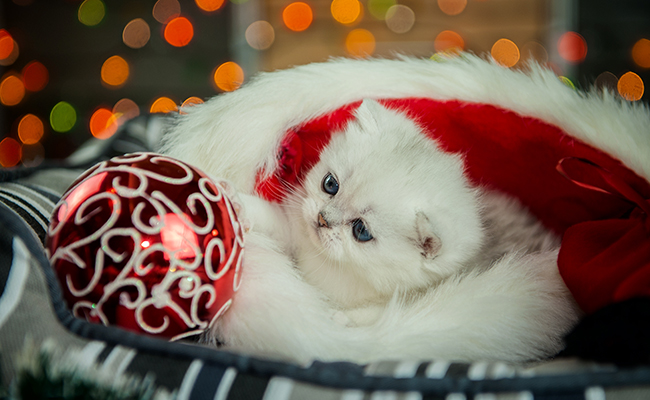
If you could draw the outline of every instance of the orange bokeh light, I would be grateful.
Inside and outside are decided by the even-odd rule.
[[[491,54],[495,61],[499,62],[498,63],[507,67],[512,67],[519,61],[520,57],[520,52],[518,46],[512,41],[508,39],[503,38],[494,43],[491,49]]]
[[[632,57],[635,63],[642,68],[646,69],[650,68],[650,40],[643,38],[636,42],[632,49]]]
[[[129,66],[125,59],[119,56],[112,56],[105,61],[101,69],[101,78],[104,83],[110,86],[119,87],[125,83],[129,76]]]
[[[196,5],[202,10],[208,12],[212,12],[217,10],[223,6],[224,2],[224,0],[195,0]]]
[[[635,73],[630,71],[621,76],[618,81],[617,86],[618,91],[621,96],[627,100],[632,101],[636,101],[640,100],[643,96],[644,92],[644,83],[640,76]]]
[[[163,113],[174,112],[178,110],[178,108],[175,102],[169,98],[164,96],[156,99],[152,104],[150,108],[150,113]]]
[[[176,17],[167,24],[164,30],[164,37],[167,42],[173,46],[178,47],[186,46],[192,39],[194,35],[194,29],[192,24],[186,17]]]
[[[437,52],[444,52],[457,53],[463,51],[465,47],[465,43],[462,37],[458,33],[448,30],[446,30],[439,33],[436,37],[434,41],[434,47]]]
[[[41,63],[37,61],[32,61],[25,66],[22,71],[22,78],[25,88],[30,91],[34,92],[42,90],[47,84],[49,81],[49,73],[46,67]]]
[[[92,115],[90,119],[89,126],[90,131],[93,136],[99,139],[109,139],[117,130],[118,126],[116,117],[111,110],[104,108],[98,108]]]
[[[18,127],[18,135],[20,140],[25,144],[29,145],[38,143],[42,137],[44,133],[44,125],[40,118],[39,118],[33,114],[28,114],[21,118]]]
[[[350,55],[357,57],[366,57],[372,55],[374,52],[376,45],[375,37],[370,31],[363,29],[354,29],[346,36],[345,45],[347,50]]]
[[[463,12],[467,5],[467,0],[438,0],[438,5],[442,12],[448,15],[454,16],[459,14]]]
[[[557,45],[559,54],[562,58],[571,63],[578,63],[583,62],[587,54],[587,44],[585,39],[579,34],[575,32],[569,31],[560,36]]]
[[[336,21],[343,24],[351,24],[358,20],[358,19],[361,14],[361,3],[357,0],[333,0],[330,7],[331,14]]]
[[[193,96],[188,98],[182,103],[181,108],[195,105],[204,103],[204,102],[201,98]]]
[[[236,90],[243,84],[244,78],[244,73],[242,68],[237,64],[233,62],[225,62],[216,69],[213,75],[213,80],[218,89],[229,92]]]
[[[12,36],[4,29],[0,29],[0,60],[7,59],[12,53],[14,49],[14,40]]]
[[[282,14],[282,18],[285,25],[290,30],[298,32],[306,30],[311,24],[313,20],[313,13],[311,7],[307,4],[303,2],[294,2],[285,7]]]
[[[12,138],[4,138],[0,143],[0,166],[5,167],[12,167],[18,164],[22,157],[22,149],[20,143],[16,140]]]
[[[0,101],[3,105],[8,106],[12,106],[16,105],[20,103],[24,97],[25,93],[25,89],[24,85],[22,81],[18,76],[14,75],[10,75],[5,77],[0,84]]]

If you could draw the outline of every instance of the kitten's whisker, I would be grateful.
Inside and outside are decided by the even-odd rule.
[[[312,253],[311,255],[307,257],[303,257],[302,260],[310,260],[315,259],[321,256],[325,251],[325,249],[321,249],[320,251]],[[324,263],[327,261],[325,260],[322,262]]]

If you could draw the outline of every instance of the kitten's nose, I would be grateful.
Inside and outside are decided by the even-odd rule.
[[[319,212],[318,217],[318,223],[319,227],[324,227],[329,228],[328,222],[327,221],[323,216],[322,212]]]

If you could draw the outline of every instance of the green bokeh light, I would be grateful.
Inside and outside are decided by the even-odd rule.
[[[386,20],[386,14],[389,8],[397,4],[397,0],[368,0],[367,6],[369,11],[374,18],[381,20]]]
[[[67,132],[73,128],[76,123],[77,119],[77,115],[75,110],[72,105],[64,101],[61,101],[54,106],[50,114],[50,123],[54,131],[59,132]]]
[[[559,76],[559,79],[567,86],[575,90],[576,88],[576,87],[572,81],[568,78],[564,76]]]
[[[100,0],[85,0],[80,6],[78,12],[78,17],[79,21],[85,25],[89,26],[93,26],[99,24],[103,19],[105,15],[105,7],[104,3]]]

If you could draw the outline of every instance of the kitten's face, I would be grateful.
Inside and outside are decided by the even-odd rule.
[[[300,211],[299,223],[304,231],[303,251],[308,248],[311,254],[304,255],[319,260],[311,263],[319,268],[345,268],[380,292],[390,294],[396,289],[422,287],[453,272],[476,252],[482,238],[482,233],[474,191],[469,188],[463,175],[462,163],[458,157],[441,152],[432,141],[420,134],[420,128],[407,118],[372,101],[365,101],[356,112],[356,120],[350,123],[344,133],[335,135],[317,163],[306,177],[303,187],[290,201],[299,203]]]

